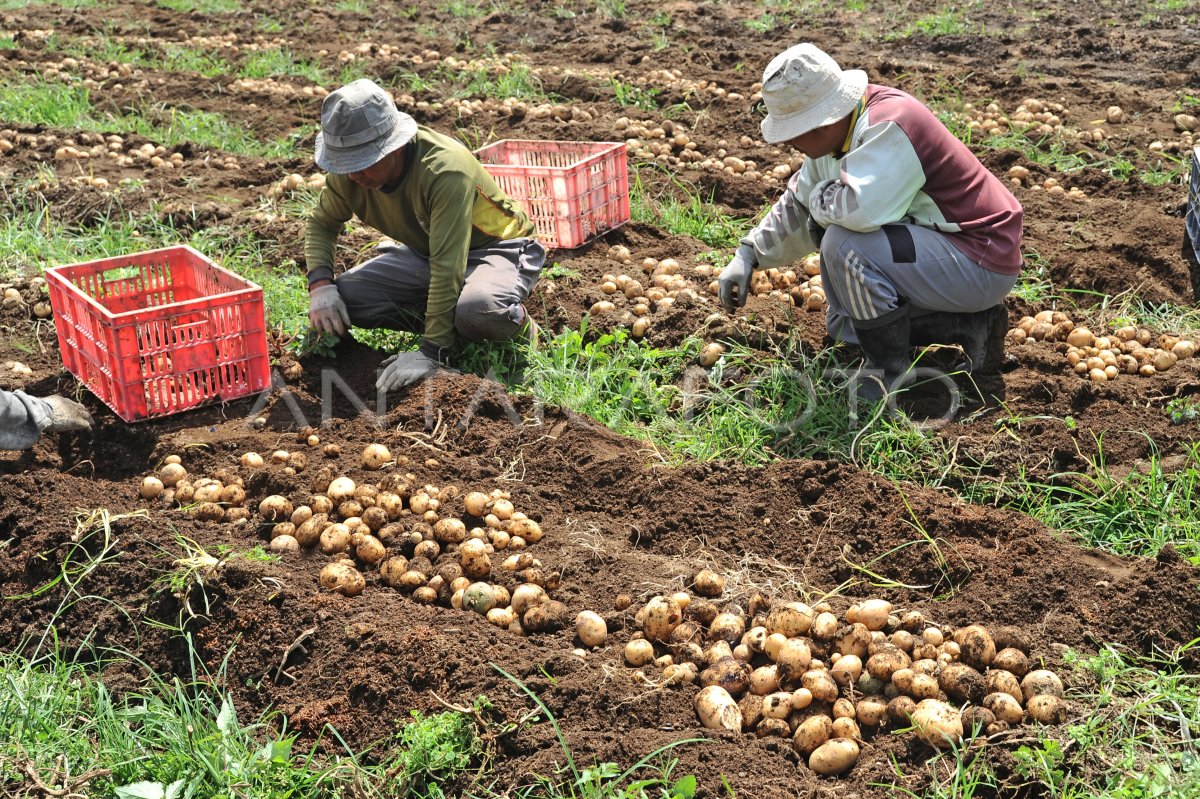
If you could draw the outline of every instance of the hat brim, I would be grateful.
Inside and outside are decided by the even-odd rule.
[[[394,128],[387,136],[348,148],[336,148],[329,146],[321,132],[317,134],[315,142],[315,162],[320,169],[331,174],[349,174],[367,169],[379,162],[383,158],[411,141],[417,131],[417,123],[412,117],[401,114]]]
[[[868,82],[868,75],[863,70],[845,70],[842,74],[843,79],[835,91],[809,109],[786,115],[768,113],[761,124],[764,142],[775,144],[788,141],[813,130],[840,120],[852,111],[865,92]]]

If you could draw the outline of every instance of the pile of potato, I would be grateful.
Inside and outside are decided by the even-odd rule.
[[[242,454],[236,467],[219,468],[212,476],[193,478],[176,455],[168,456],[158,472],[142,479],[140,496],[183,507],[189,515],[201,521],[258,525],[275,553],[318,551],[330,558],[320,571],[320,585],[345,596],[357,596],[367,587],[364,572],[377,571],[380,582],[405,592],[422,604],[437,604],[478,612],[494,625],[518,632],[540,632],[562,627],[567,609],[548,594],[559,585],[559,576],[525,550],[545,536],[540,523],[515,507],[507,491],[462,491],[456,486],[421,485],[412,472],[389,471],[381,479],[356,480],[327,466],[316,470],[303,497],[272,494],[255,503],[248,499],[241,473],[275,467],[292,475],[308,466],[304,452],[275,451],[267,458],[253,451]],[[410,461],[405,456],[393,457],[386,446],[376,443],[364,448],[359,462],[366,472],[378,472]],[[322,446],[316,433],[302,431],[300,436],[309,447]],[[336,444],[324,444],[321,449],[330,458],[341,454]],[[494,570],[492,557],[500,552],[507,556]]]
[[[994,735],[1030,719],[1045,723],[1061,723],[1066,717],[1062,682],[1052,671],[1035,668],[1028,655],[1029,645],[1021,631],[1009,627],[991,631],[977,624],[954,629],[932,624],[917,610],[899,613],[884,599],[868,599],[850,606],[840,619],[828,603],[775,603],[756,593],[745,610],[734,602],[721,607],[706,597],[719,597],[722,580],[707,570],[695,576],[694,591],[652,597],[635,615],[640,628],[626,645],[624,657],[629,667],[657,667],[666,683],[701,684],[694,703],[704,727],[788,738],[815,772],[826,775],[845,773],[856,762],[865,731],[913,727],[920,740],[934,747],[949,747],[976,735]]]
[[[816,311],[825,309],[826,300],[820,272],[820,253],[812,253],[802,261],[803,279],[792,269],[769,268],[754,271],[751,281],[751,294],[757,296],[766,296],[806,310]],[[715,297],[718,293],[718,283],[714,278],[709,285],[709,291]],[[714,275],[720,271],[712,267],[707,267],[706,275]]]
[[[705,301],[692,287],[683,274],[683,266],[674,258],[657,259],[648,256],[640,263],[646,282],[624,273],[602,275],[600,290],[607,298],[593,303],[589,310],[592,316],[603,316],[620,312],[619,324],[630,328],[634,338],[643,338],[652,326],[652,314],[667,311],[680,297],[696,303]],[[634,259],[628,247],[615,244],[607,253],[608,259],[623,265],[630,265]],[[702,267],[696,267],[697,274]]]
[[[1008,331],[1007,339],[1010,344],[1022,344],[1028,341],[1066,342],[1065,356],[1068,363],[1076,373],[1094,382],[1104,382],[1115,379],[1122,374],[1149,376],[1168,370],[1181,360],[1193,357],[1196,352],[1196,342],[1170,334],[1155,335],[1149,328],[1129,326],[1119,327],[1108,335],[1098,335],[1086,326],[1075,322],[1065,312],[1045,310],[1023,318],[1016,327]]]

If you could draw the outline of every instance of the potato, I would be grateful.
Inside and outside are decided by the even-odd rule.
[[[496,596],[492,586],[485,582],[476,582],[469,585],[464,592],[462,603],[463,608],[480,614],[485,615],[496,606]]]
[[[386,557],[387,551],[383,544],[378,539],[371,535],[367,534],[362,536],[356,546],[356,556],[362,562],[369,565],[373,565],[379,563]]]
[[[808,755],[830,740],[833,730],[833,722],[828,716],[817,714],[804,719],[797,728],[793,737],[793,748],[802,755]]]
[[[294,537],[290,535],[282,535],[274,537],[270,542],[269,548],[272,552],[281,553],[294,553],[300,551],[300,545]]]
[[[264,467],[265,462],[262,456],[255,452],[245,452],[240,458],[240,464],[245,468],[255,469]]]
[[[840,657],[830,670],[831,676],[840,686],[845,687],[856,683],[863,670],[863,664],[861,658],[853,654]]]
[[[795,679],[807,671],[811,663],[812,657],[810,648],[807,641],[801,638],[790,638],[785,640],[778,650],[774,659],[779,668],[784,679]]]
[[[845,620],[849,623],[863,623],[870,631],[883,630],[892,611],[892,606],[890,602],[880,599],[869,599],[851,606],[845,614]]]
[[[349,561],[339,560],[326,564],[320,571],[319,580],[322,587],[348,597],[360,595],[365,587],[365,578]]]
[[[994,658],[997,650],[993,638],[987,629],[980,625],[971,625],[955,632],[954,640],[961,648],[961,660],[968,665],[981,671],[989,666]]]
[[[763,719],[763,697],[752,694],[747,694],[738,699],[738,707],[742,715],[743,730],[748,730],[755,729]]]
[[[663,669],[663,679],[669,684],[690,684],[695,682],[698,677],[698,669],[694,663],[689,662],[687,663],[678,663],[672,664]]]
[[[714,619],[709,629],[709,636],[710,640],[720,639],[729,642],[732,646],[738,643],[745,632],[745,621],[740,613],[722,612]]]
[[[1047,724],[1060,724],[1066,721],[1067,715],[1067,709],[1062,699],[1058,696],[1051,694],[1038,694],[1029,699],[1026,708],[1029,717],[1040,723]]]
[[[780,691],[769,694],[763,697],[763,702],[762,713],[764,717],[774,719],[786,719],[793,709],[792,704],[792,693]]]
[[[390,452],[386,446],[378,443],[372,443],[365,448],[362,454],[361,459],[362,465],[369,470],[377,470],[388,464],[392,459]]]
[[[861,740],[861,732],[854,718],[843,716],[834,719],[832,727],[832,738],[837,739],[848,739]]]
[[[893,724],[901,726],[907,726],[911,724],[911,716],[916,710],[917,704],[911,697],[902,695],[896,697],[889,702],[887,706],[887,715]]]
[[[148,476],[143,479],[139,489],[139,493],[142,498],[151,499],[159,497],[164,491],[164,482],[155,476]]]
[[[997,720],[1012,725],[1018,724],[1024,719],[1024,712],[1018,700],[1006,693],[998,692],[986,695],[983,701],[983,707],[991,711]]]
[[[759,738],[777,737],[782,738],[790,737],[792,733],[790,726],[786,719],[776,718],[763,718],[754,728],[755,735]]]
[[[985,731],[997,721],[994,715],[989,709],[974,705],[961,709],[960,716],[966,738],[973,738]]]
[[[764,696],[778,691],[780,686],[780,675],[778,665],[770,664],[753,669],[749,676],[749,691],[754,694]]]
[[[835,651],[841,654],[852,654],[865,659],[872,640],[872,633],[863,623],[854,623],[839,630],[835,646]]]
[[[511,608],[505,607],[495,607],[487,612],[486,617],[487,621],[494,626],[503,629],[510,629],[516,620],[516,617]]]
[[[837,685],[828,671],[823,670],[811,670],[804,673],[801,679],[802,687],[809,690],[816,701],[832,702],[836,700],[838,695]]]
[[[1044,695],[1051,695],[1061,698],[1063,694],[1063,685],[1060,679],[1054,672],[1047,670],[1036,670],[1028,673],[1022,680],[1021,685],[1024,696],[1027,703],[1035,696]]]
[[[831,640],[837,635],[839,628],[837,617],[833,613],[825,611],[818,614],[813,621],[810,631],[814,639],[823,640]]]
[[[786,638],[791,638],[807,634],[811,628],[814,617],[813,609],[802,603],[794,602],[772,608],[768,614],[765,625],[769,635],[778,633]]]
[[[1005,693],[1010,695],[1019,702],[1023,700],[1023,692],[1016,676],[1010,672],[999,669],[991,669],[985,676],[986,694],[997,693]]]
[[[319,544],[323,553],[331,555],[347,551],[351,544],[351,530],[343,523],[334,523],[325,528],[320,535]]]
[[[746,692],[749,686],[749,670],[746,664],[731,657],[727,657],[719,660],[707,669],[700,673],[701,684],[707,686],[719,686],[733,697],[740,696]]]
[[[642,666],[651,662],[654,658],[654,650],[653,645],[650,641],[644,639],[634,639],[628,642],[624,651],[624,657],[626,662],[629,666],[636,667]]]
[[[399,586],[403,575],[408,569],[408,560],[403,556],[397,555],[386,559],[380,566],[380,576],[384,583],[390,586],[395,587]]]
[[[725,585],[725,578],[715,571],[708,569],[701,569],[695,576],[693,580],[693,587],[696,593],[704,597],[719,597],[723,593]]]
[[[995,669],[999,669],[1009,672],[1017,678],[1022,678],[1029,670],[1029,662],[1027,656],[1020,650],[1013,647],[1008,647],[998,651],[993,659],[991,666]]]
[[[467,539],[467,526],[458,518],[445,518],[439,520],[434,524],[433,531],[434,538],[439,542],[444,544],[461,543]]]
[[[743,722],[741,710],[730,694],[718,685],[709,685],[696,694],[695,705],[700,722],[707,729],[722,729],[741,733]]]
[[[523,618],[526,612],[533,607],[543,605],[549,601],[549,597],[541,586],[529,583],[525,583],[516,587],[512,593],[511,605],[514,613],[518,616]]]
[[[865,667],[870,676],[885,682],[889,681],[898,670],[908,669],[911,665],[911,658],[902,650],[891,646],[882,648],[868,658]]]
[[[855,707],[855,717],[860,726],[875,727],[881,725],[887,718],[888,703],[879,697],[866,697],[858,701]]]
[[[987,692],[987,685],[983,676],[975,669],[965,663],[951,663],[943,668],[938,675],[938,685],[950,698],[962,703],[978,704],[982,700]]]
[[[813,701],[813,694],[809,689],[801,687],[792,692],[792,707],[793,711],[801,711],[809,707]]]
[[[949,704],[936,699],[927,699],[920,701],[912,715],[912,721],[919,738],[926,743],[937,748],[948,748],[961,742],[963,734],[962,722],[959,712]]]
[[[524,631],[528,633],[550,632],[562,628],[566,613],[565,605],[560,602],[549,600],[547,602],[529,607],[521,618],[521,624]],[[669,655],[659,663],[660,667],[667,665],[671,662]]]
[[[583,646],[594,647],[603,645],[607,636],[607,626],[605,621],[599,614],[589,610],[584,610],[577,615],[576,622],[576,633]]]
[[[853,740],[844,737],[828,740],[812,751],[807,764],[815,773],[825,776],[841,774],[853,767],[859,756],[859,745]]]
[[[159,479],[165,487],[174,487],[187,477],[187,470],[179,463],[168,463],[162,467],[159,473]]]
[[[335,504],[339,504],[353,497],[357,486],[353,480],[348,477],[342,476],[334,479],[329,485],[325,493]]]
[[[940,687],[936,678],[929,674],[921,673],[914,673],[910,690],[910,694],[917,700],[934,699],[938,697],[940,693]]]
[[[468,514],[477,518],[483,518],[489,508],[492,501],[491,497],[484,493],[476,491],[468,493],[464,499],[464,503],[465,509]]]
[[[672,632],[682,620],[682,610],[673,600],[659,595],[650,600],[644,608],[643,625],[643,631],[648,639],[655,641],[668,641]]]
[[[278,495],[271,495],[262,500],[259,506],[259,512],[266,520],[274,522],[283,521],[289,519],[293,511],[293,507],[290,501],[285,497]]]
[[[719,613],[719,609],[711,602],[705,599],[698,599],[690,602],[684,610],[688,619],[696,621],[701,625],[706,628],[710,625]]]

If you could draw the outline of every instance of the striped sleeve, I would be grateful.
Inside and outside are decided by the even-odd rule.
[[[816,245],[807,231],[809,214],[805,204],[814,182],[811,175],[811,161],[807,161],[791,178],[787,188],[762,219],[740,242],[753,247],[760,268],[781,267],[796,262],[816,250]]]

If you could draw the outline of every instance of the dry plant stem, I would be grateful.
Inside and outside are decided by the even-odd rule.
[[[273,680],[277,685],[280,681],[281,677],[286,677],[290,682],[295,682],[297,678],[288,670],[285,667],[288,659],[292,653],[298,651],[307,656],[308,650],[303,644],[306,640],[316,634],[317,628],[307,628],[287,647],[274,671]]]

